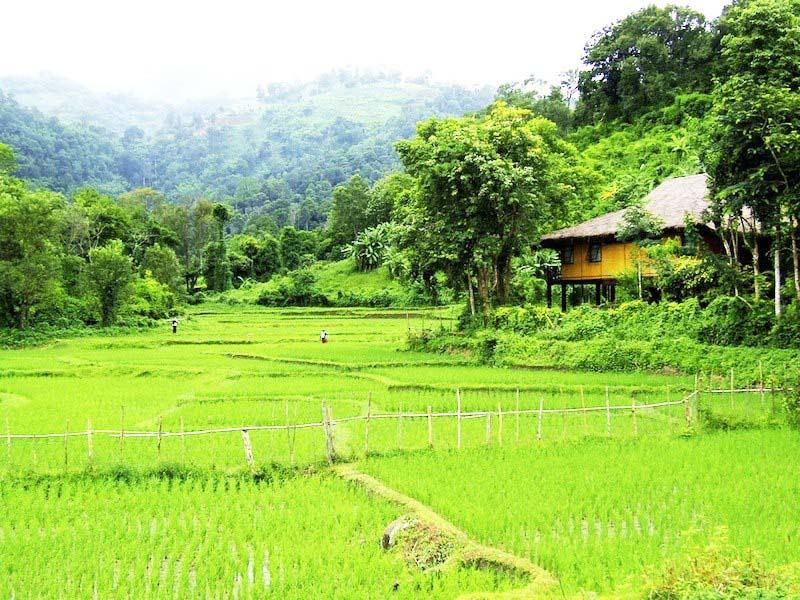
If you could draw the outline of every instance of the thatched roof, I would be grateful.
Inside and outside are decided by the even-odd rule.
[[[698,223],[703,222],[703,213],[708,208],[707,193],[707,175],[700,174],[669,179],[660,184],[647,195],[644,202],[646,210],[663,222],[665,230],[682,230],[685,226],[685,218],[688,213]],[[542,242],[576,238],[599,237],[614,236],[623,219],[625,211],[620,210],[594,218],[574,226],[556,231],[543,236]]]

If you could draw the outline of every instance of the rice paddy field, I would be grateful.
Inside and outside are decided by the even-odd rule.
[[[407,331],[452,326],[452,310],[268,309],[207,305],[193,309],[173,336],[167,324],[144,333],[58,340],[41,347],[0,351],[0,598],[59,597],[434,597],[447,598],[520,588],[519,577],[508,571],[460,564],[457,568],[416,569],[398,551],[383,551],[378,542],[385,527],[406,509],[336,477],[325,464],[331,452],[399,492],[425,504],[477,542],[529,559],[559,579],[558,595],[639,593],[647,572],[723,531],[734,546],[759,552],[772,567],[799,561],[800,440],[794,431],[763,427],[726,432],[704,431],[697,413],[767,425],[778,401],[774,392],[702,394],[682,404],[695,390],[730,385],[727,377],[712,381],[695,375],[573,372],[482,367],[465,356],[416,353],[404,350]],[[328,330],[330,343],[319,344],[319,330]]]

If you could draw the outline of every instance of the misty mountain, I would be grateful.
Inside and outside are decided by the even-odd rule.
[[[200,100],[178,106],[121,95],[96,94],[79,85],[54,77],[0,79],[0,141],[13,146],[20,162],[19,176],[68,193],[80,186],[91,185],[113,194],[137,187],[153,187],[176,199],[208,198],[230,200],[241,210],[255,210],[271,202],[280,206],[279,221],[289,218],[296,206],[307,200],[319,206],[329,199],[331,189],[357,172],[372,182],[398,165],[393,145],[398,139],[412,136],[416,122],[432,116],[458,115],[478,110],[492,99],[493,89],[473,89],[433,83],[423,78],[408,80],[395,74],[335,72],[323,75],[311,83],[259,85],[252,98]]]

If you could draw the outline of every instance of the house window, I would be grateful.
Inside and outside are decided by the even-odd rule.
[[[571,246],[562,247],[560,250],[560,258],[561,264],[574,264],[574,246],[570,245]]]
[[[589,262],[601,262],[602,256],[601,244],[598,240],[598,242],[590,242],[589,247],[589,254],[588,258]]]

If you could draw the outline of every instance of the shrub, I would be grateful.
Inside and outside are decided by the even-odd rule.
[[[795,429],[800,429],[800,377],[794,383],[794,387],[787,387],[784,392],[785,396],[784,405],[787,421],[790,426]]]
[[[381,223],[383,224],[368,228],[360,232],[354,241],[344,249],[345,254],[354,257],[360,271],[369,271],[381,265],[388,249],[390,247],[393,233],[393,225],[390,223]]]
[[[401,299],[389,289],[383,289],[367,292],[339,291],[336,296],[335,305],[340,306],[385,307],[405,304]]]
[[[698,330],[697,339],[703,342],[719,345],[744,345],[753,346],[764,345],[769,342],[768,335],[773,326],[774,320],[773,308],[771,302],[746,300],[741,297],[733,297],[723,296],[715,299],[703,312],[703,323]]]
[[[782,315],[776,322],[770,334],[770,341],[772,346],[783,348],[799,347],[800,343],[800,307],[797,300],[795,303],[787,307]]]
[[[760,556],[752,552],[743,552],[728,542],[725,530],[721,528],[711,543],[704,547],[693,549],[687,558],[669,562],[658,572],[647,576],[648,600],[722,600],[795,598],[799,590],[794,581],[784,573],[769,570]]]
[[[325,306],[329,304],[327,297],[319,292],[315,286],[315,276],[307,270],[298,270],[283,276],[274,278],[264,285],[256,301],[259,305],[270,306]]]
[[[547,329],[553,329],[560,325],[564,314],[555,309],[551,309],[541,306],[525,306],[513,307],[509,306],[496,309],[492,315],[491,325],[496,328],[509,330],[524,334],[532,334]]]
[[[132,294],[125,311],[135,315],[158,319],[169,317],[174,311],[176,303],[174,294],[168,285],[161,283],[148,273],[143,277],[135,279],[132,285]]]

